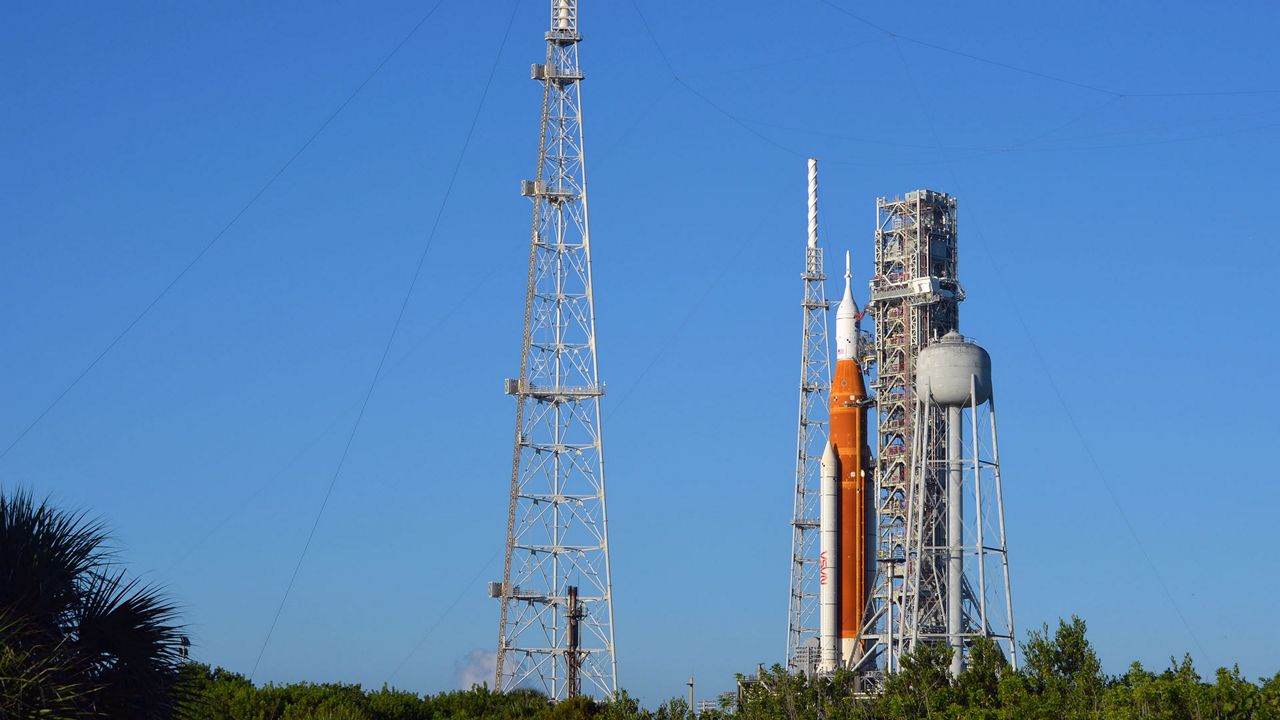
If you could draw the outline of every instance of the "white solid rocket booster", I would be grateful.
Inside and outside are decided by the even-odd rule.
[[[836,667],[840,658],[839,639],[840,622],[838,597],[839,589],[839,563],[838,530],[839,496],[838,461],[832,446],[828,441],[821,461],[820,472],[820,642],[821,651],[819,672],[832,672]]]

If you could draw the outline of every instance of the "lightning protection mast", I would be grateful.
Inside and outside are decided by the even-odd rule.
[[[490,584],[490,594],[501,600],[495,686],[500,691],[532,687],[556,701],[582,694],[612,696],[617,687],[600,418],[601,385],[598,374],[581,107],[577,0],[552,0],[545,63],[532,65],[532,78],[543,85],[539,156],[536,178],[522,182],[522,193],[533,201],[533,214],[520,375],[506,382],[506,393],[516,396],[517,410],[503,582]]]
[[[790,672],[814,673],[819,659],[818,612],[821,575],[827,571],[819,552],[820,463],[828,438],[828,396],[830,385],[830,366],[827,321],[829,306],[824,290],[825,280],[823,248],[818,245],[817,220],[817,160],[808,159],[808,233],[803,278],[804,292],[802,304],[802,342],[794,506],[793,510],[786,665]]]

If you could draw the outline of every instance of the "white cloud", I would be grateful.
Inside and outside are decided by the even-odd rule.
[[[461,689],[469,689],[476,685],[486,685],[492,686],[496,669],[496,654],[482,649],[475,649],[454,664],[458,684]]]

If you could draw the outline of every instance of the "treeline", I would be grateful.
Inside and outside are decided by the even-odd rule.
[[[877,698],[858,697],[852,676],[841,674],[811,682],[802,677],[789,675],[777,666],[745,685],[737,715],[745,720],[854,719],[913,720],[921,717],[954,720],[1280,720],[1280,673],[1255,683],[1243,678],[1238,668],[1218,669],[1211,681],[1200,676],[1188,655],[1157,674],[1135,662],[1124,675],[1110,677],[1103,673],[1098,657],[1087,638],[1085,621],[1074,617],[1051,632],[1047,627],[1031,632],[1020,650],[1019,669],[1014,671],[994,642],[976,642],[964,671],[954,680],[948,670],[952,653],[947,647],[925,646],[904,659],[900,671],[889,677]]]
[[[700,720],[723,720],[729,716],[746,720],[913,720],[924,718],[958,720],[1280,720],[1280,674],[1256,683],[1244,678],[1237,669],[1219,669],[1211,680],[1199,676],[1188,656],[1156,674],[1136,664],[1121,676],[1107,677],[1085,634],[1085,623],[1076,617],[1051,632],[1048,628],[1032,633],[1021,649],[1021,667],[1015,672],[993,642],[976,643],[965,671],[953,680],[948,671],[950,652],[946,647],[925,647],[904,659],[901,671],[889,677],[880,695],[866,696],[855,691],[854,677],[845,673],[812,681],[775,667],[749,679],[740,676],[736,702],[726,702],[723,710],[702,712]],[[240,675],[193,664],[182,668],[183,716],[198,720],[688,720],[688,705],[676,697],[649,711],[624,693],[608,703],[584,698],[553,704],[532,690],[499,694],[482,687],[424,696],[388,688],[368,692],[357,685],[332,684],[254,685]]]
[[[496,693],[483,686],[423,696],[387,687],[377,690],[363,690],[359,685],[306,683],[256,686],[242,675],[193,663],[182,667],[178,689],[183,698],[179,715],[186,720],[586,720],[629,720],[643,718],[655,720],[681,720],[687,718],[687,703],[679,700],[661,705],[655,712],[646,711],[624,692],[610,702],[600,702],[584,697],[553,704],[540,692],[529,690]]]

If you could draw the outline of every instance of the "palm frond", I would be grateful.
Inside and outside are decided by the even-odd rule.
[[[97,688],[84,682],[67,647],[68,641],[64,638],[50,645],[43,633],[31,631],[23,621],[0,612],[0,718],[86,718],[84,708],[88,699]]]
[[[88,676],[102,689],[94,696],[97,707],[112,717],[148,718],[165,716],[171,709],[167,703],[158,708],[158,699],[167,698],[177,676],[177,667],[180,662],[181,629],[177,622],[177,608],[155,585],[143,585],[137,579],[127,581],[123,572],[94,574],[86,590],[76,621],[76,652],[86,665]]]
[[[182,637],[176,607],[158,587],[130,580],[117,568],[105,525],[81,512],[65,512],[44,501],[37,503],[28,491],[20,490],[11,494],[0,493],[0,717],[101,717],[146,720],[172,717]]]
[[[36,503],[29,491],[19,490],[11,495],[0,494],[0,607],[23,619],[30,626],[55,635],[79,602],[84,577],[111,561],[113,554],[107,545],[108,535],[101,521],[88,519],[84,513],[67,512],[51,506],[47,500]]]

